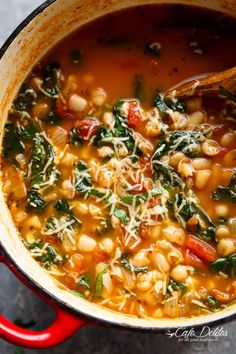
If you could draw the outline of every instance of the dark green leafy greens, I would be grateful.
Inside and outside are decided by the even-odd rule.
[[[13,123],[9,122],[10,123],[6,123],[5,128],[3,146],[3,156],[8,159],[14,159],[16,155],[24,152],[25,148],[25,146],[23,142],[19,137]]]
[[[168,187],[166,188],[175,187],[181,187],[183,186],[183,182],[179,175],[175,172],[174,168],[170,166],[166,163],[164,161],[160,161],[156,159],[152,161],[154,173],[154,180],[158,179],[161,181],[162,185]]]
[[[232,277],[236,275],[236,253],[225,258],[219,258],[215,261],[211,263],[210,264],[210,268],[212,272],[217,273],[221,272],[226,274]]]
[[[104,270],[102,271],[97,275],[95,287],[96,294],[97,296],[101,296],[103,288],[103,276],[106,272],[107,274],[107,270]]]
[[[218,309],[220,307],[220,303],[218,302],[214,296],[210,295],[209,294],[206,298],[205,303],[208,308],[213,309],[211,310]]]
[[[91,282],[90,278],[89,273],[87,273],[83,275],[78,279],[77,284],[83,287],[84,288],[89,290],[91,287]]]
[[[81,298],[85,298],[84,294],[81,294],[83,293],[76,291],[78,290],[71,290],[70,292],[74,295]]]
[[[128,216],[126,212],[125,211],[121,209],[115,208],[113,214],[115,216],[121,220],[121,223],[125,225],[126,223],[127,225],[128,220]]]
[[[45,201],[39,192],[36,188],[31,188],[28,193],[27,196],[28,209],[36,212],[41,213],[44,211],[48,204]]]
[[[92,181],[91,176],[88,170],[86,163],[82,161],[80,161],[74,166],[73,175],[74,182],[74,186],[77,191],[81,193],[85,193],[89,191],[90,190],[92,185]]]
[[[171,286],[172,291],[178,291],[182,293],[183,295],[187,290],[187,285],[181,282],[177,282],[173,280],[170,280],[168,284],[167,291],[170,292],[169,286],[170,288]]]
[[[185,113],[185,104],[180,101],[176,99],[171,99],[170,97],[164,96],[162,96],[159,92],[155,97],[153,103],[154,101],[154,106],[158,109],[159,113],[163,116],[165,116],[168,114],[168,110],[179,111],[177,112]]]
[[[138,194],[132,195],[128,195],[124,197],[120,200],[123,200],[121,201],[127,204],[136,204],[140,203],[144,201],[146,201],[152,197],[156,196],[157,195],[161,194],[160,190],[156,188],[154,188],[148,193],[149,192]]]
[[[212,193],[212,198],[217,201],[223,201],[228,202],[234,204],[236,204],[236,172],[234,172],[229,184],[227,187],[223,186],[218,186]]]
[[[148,271],[148,267],[142,266],[143,267],[138,267],[130,264],[129,258],[127,254],[125,253],[124,252],[121,256],[120,260],[120,264],[127,270],[136,273],[134,274],[143,273],[147,273]]]
[[[4,131],[3,152],[3,156],[9,160],[12,161],[16,162],[15,157],[19,154],[24,153],[24,152],[26,148],[26,141],[30,140],[34,137],[36,133],[36,129],[34,126],[31,122],[27,121],[27,125],[21,125],[18,121],[16,126],[12,123],[14,122],[7,122],[5,125]]]
[[[23,84],[18,95],[14,101],[12,106],[13,112],[14,114],[14,111],[23,112],[25,112],[29,110],[34,106],[36,105],[37,95],[33,88],[29,85],[27,84]]]
[[[44,70],[44,75],[43,86],[40,90],[41,92],[47,96],[52,98],[56,98],[59,96],[61,85],[61,77],[62,79],[61,72],[61,68],[59,63],[57,61],[46,66]]]
[[[113,113],[115,117],[115,125],[113,129],[110,129],[102,125],[99,126],[94,137],[94,145],[100,147],[106,145],[111,144],[112,138],[126,138],[123,142],[130,153],[134,151],[135,143],[133,132],[133,129],[128,127],[128,122],[127,117],[121,112],[121,108],[125,101],[119,100],[113,108]],[[136,156],[141,156],[141,151],[137,146],[135,153]]]
[[[196,203],[188,199],[183,192],[179,193],[176,193],[170,200],[168,204],[168,208],[171,216],[180,223],[186,228],[194,234],[203,239],[207,241],[215,241],[215,226],[207,213]],[[193,230],[189,223],[188,223],[193,216],[198,216],[198,223]]]
[[[42,240],[38,240],[33,243],[29,244],[27,244],[28,249],[30,250],[32,254],[36,253],[37,255],[37,257],[35,257],[36,260],[44,264],[44,266],[46,269],[50,269],[53,264],[56,264],[61,263],[64,261],[64,257],[61,257],[51,245],[49,245],[45,248],[43,253],[41,251],[44,246],[44,242]],[[41,255],[38,254],[42,253]]]
[[[33,139],[33,147],[32,151],[29,165],[28,170],[28,176],[30,180],[31,187],[35,187],[36,188],[50,184],[54,184],[58,180],[60,175],[59,171],[55,168],[54,163],[54,153],[53,148],[46,138],[44,134],[37,133]]]
[[[68,216],[69,218],[74,220],[80,224],[81,224],[80,220],[75,216],[73,212],[70,208],[69,204],[66,200],[62,199],[61,199],[57,201],[57,202],[54,206],[55,209],[59,212],[64,214]]]
[[[204,141],[205,139],[204,135],[200,132],[194,131],[172,131],[167,134],[161,138],[156,150],[153,155],[153,159],[158,159],[163,156],[170,152],[179,151],[183,152],[187,156],[195,156],[200,150],[200,143]]]

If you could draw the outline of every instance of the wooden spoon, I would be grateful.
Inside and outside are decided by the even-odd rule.
[[[195,96],[218,96],[222,97],[227,98],[227,91],[232,97],[236,95],[236,66],[228,70],[214,74],[209,75],[183,83],[173,89],[168,90],[165,95],[182,99],[186,99]]]

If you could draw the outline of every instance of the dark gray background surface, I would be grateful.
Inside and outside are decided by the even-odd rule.
[[[224,330],[228,332],[227,337],[218,337],[218,341],[210,342],[212,341],[194,343],[186,342],[182,343],[174,339],[170,339],[165,335],[141,333],[104,328],[86,327],[79,331],[75,336],[65,343],[53,349],[39,350],[21,350],[12,345],[0,340],[0,354],[19,354],[26,353],[37,354],[41,353],[48,354],[135,354],[139,353],[152,354],[162,353],[169,354],[211,353],[220,354],[231,354],[236,353],[236,346],[235,342],[236,334],[236,321],[223,326]],[[19,318],[26,322],[32,320],[36,321],[36,328],[42,329],[49,324],[53,317],[51,309],[24,287],[2,264],[0,267],[0,311],[11,320]],[[0,0],[0,46],[20,22],[35,8],[44,1],[38,0]]]

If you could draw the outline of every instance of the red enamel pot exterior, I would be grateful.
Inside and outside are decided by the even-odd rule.
[[[0,261],[4,263],[27,287],[34,291],[34,293],[44,300],[46,302],[54,309],[56,315],[52,324],[46,329],[38,332],[24,329],[12,323],[0,314],[0,337],[14,344],[19,346],[31,348],[38,349],[48,348],[59,344],[72,336],[75,332],[88,323],[87,321],[83,320],[61,308],[52,301],[31,287],[22,275],[18,273],[17,269],[2,256],[1,255]]]

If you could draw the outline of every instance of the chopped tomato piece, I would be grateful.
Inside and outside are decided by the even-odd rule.
[[[235,294],[231,294],[224,292],[220,291],[217,289],[212,289],[211,293],[212,293],[218,302],[222,304],[225,304],[231,301],[235,300]]]
[[[80,121],[76,121],[75,125],[75,129],[80,136],[83,140],[89,140],[96,132],[100,124],[100,123],[97,119],[89,117],[87,117]]]
[[[217,253],[216,251],[211,245],[204,241],[193,235],[188,235],[187,239],[187,243],[186,245],[189,250],[195,255],[204,261],[208,262],[212,262],[216,260],[217,258]]]
[[[75,115],[68,111],[67,106],[59,97],[56,102],[56,112],[58,116],[58,117],[66,119],[76,119]]]
[[[128,119],[128,126],[133,129],[136,129],[137,127],[141,122],[141,116],[139,111],[139,107],[137,102],[133,102],[129,104]]]
[[[139,160],[141,169],[144,170],[145,176],[151,178],[152,176],[152,165],[149,158],[147,156],[143,155],[142,155]]]
[[[195,255],[191,253],[189,249],[187,249],[185,255],[185,264],[191,266],[200,270],[204,271],[208,268],[206,266],[202,261],[202,260]]]
[[[109,254],[103,250],[101,249],[97,249],[94,254],[93,258],[96,264],[97,263],[104,262],[108,260],[109,258]]]

